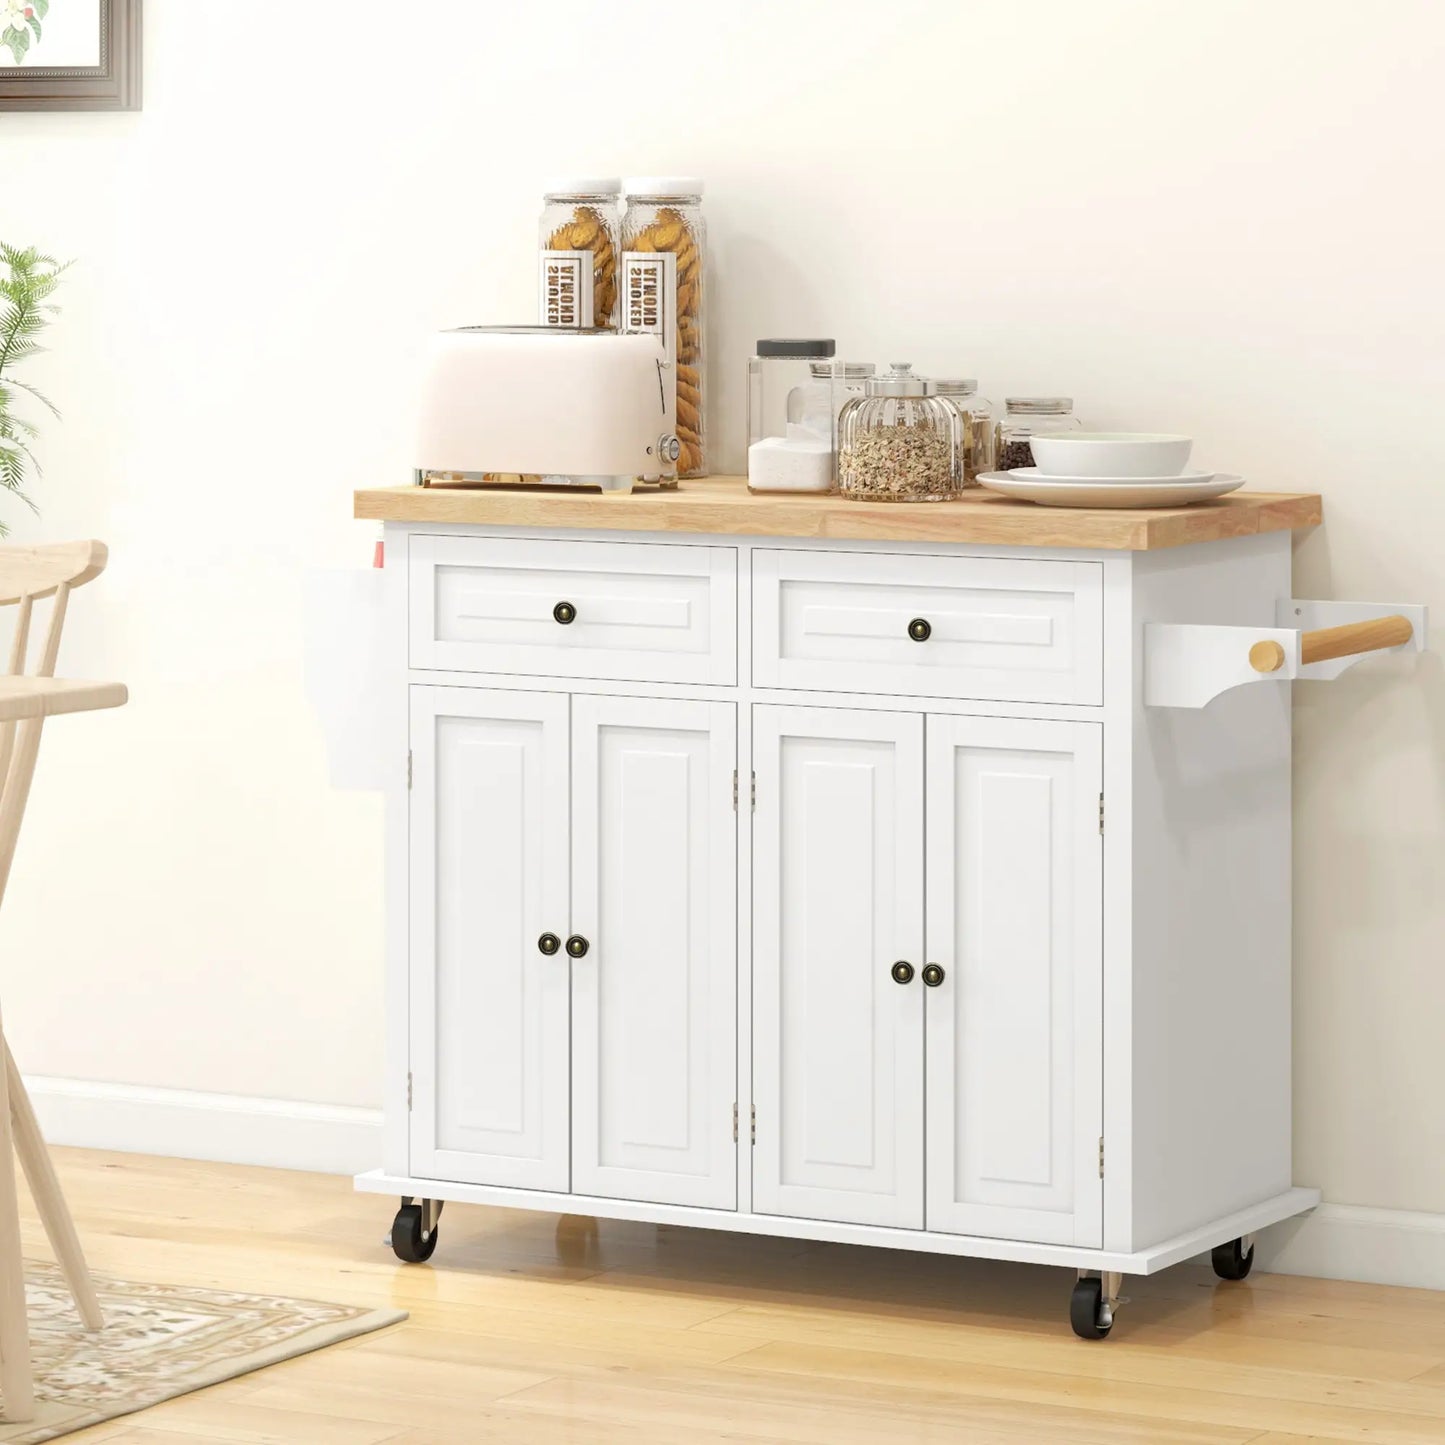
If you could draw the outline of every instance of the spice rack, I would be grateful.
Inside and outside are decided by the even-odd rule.
[[[1428,609],[1423,605],[1361,603],[1288,599],[1277,603],[1274,628],[1161,623],[1144,626],[1144,702],[1150,707],[1203,708],[1217,696],[1238,686],[1281,680],[1333,680],[1364,657],[1375,652],[1423,651],[1427,643]]]

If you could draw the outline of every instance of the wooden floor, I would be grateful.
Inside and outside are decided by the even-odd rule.
[[[182,1442],[281,1442],[298,1445],[718,1445],[725,1441],[847,1445],[1218,1442],[1294,1445],[1323,1440],[1390,1445],[1445,1440],[1445,1295],[1268,1275],[1222,1285],[1206,1270],[1186,1266],[1125,1285],[1131,1297],[1107,1343],[1076,1341],[1065,1322],[1071,1277],[1063,1271],[723,1234],[449,1206],[432,1265],[401,1267],[380,1243],[390,1221],[387,1200],[354,1194],[343,1178],[57,1150],[58,1161],[95,1268],[131,1279],[230,1287],[408,1309],[410,1322],[70,1437],[119,1445],[178,1445]],[[43,1235],[28,1215],[27,1255],[45,1258]]]

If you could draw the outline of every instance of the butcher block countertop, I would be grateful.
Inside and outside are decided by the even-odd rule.
[[[1010,546],[1143,551],[1267,532],[1309,528],[1322,521],[1320,495],[1242,491],[1186,507],[1154,510],[1062,509],[1018,501],[979,489],[954,502],[905,504],[846,501],[836,495],[752,494],[741,477],[711,477],[682,483],[675,491],[638,490],[629,495],[607,495],[571,487],[467,487],[451,484],[358,490],[354,495],[355,518],[398,522],[830,539],[1006,545]]]

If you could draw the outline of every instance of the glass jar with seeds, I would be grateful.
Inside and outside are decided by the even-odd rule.
[[[1006,471],[1035,465],[1029,439],[1033,434],[1079,429],[1083,423],[1073,414],[1073,399],[1065,397],[1008,397],[1006,401],[1006,412],[998,421],[995,431],[993,470]]]
[[[839,418],[839,488],[845,498],[862,501],[917,502],[945,501],[958,496],[962,481],[961,459],[956,436],[956,412],[952,404],[934,395],[932,381],[913,375],[910,363],[892,363],[889,372],[866,379],[864,394],[846,403]]]
[[[616,324],[621,221],[621,180],[615,177],[559,178],[547,183],[539,226],[542,261],[542,324],[603,327]],[[547,263],[559,253],[590,260],[592,289],[590,309],[575,292],[576,264]]]
[[[935,379],[935,393],[953,405],[956,413],[957,444],[960,451],[964,487],[977,486],[977,474],[993,469],[993,419],[991,402],[977,394],[977,382],[973,379]]]

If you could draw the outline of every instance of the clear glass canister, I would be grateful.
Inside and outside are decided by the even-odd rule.
[[[547,184],[539,227],[542,252],[590,251],[592,258],[593,304],[591,318],[556,313],[555,307],[549,312],[545,271],[542,324],[562,324],[608,326],[617,324],[618,272],[621,232],[621,181],[617,177],[560,178]]]
[[[1077,429],[1083,424],[1073,415],[1073,400],[1066,397],[1006,397],[1006,411],[996,425],[993,466],[996,470],[1007,471],[1035,465],[1029,439],[1034,434]]]
[[[952,404],[934,395],[932,381],[912,375],[910,363],[892,363],[889,372],[867,379],[864,395],[846,403],[839,420],[839,483],[842,496],[854,500],[904,502],[945,501],[957,496],[963,479],[956,435],[956,412]]]
[[[994,439],[992,406],[988,399],[977,395],[977,382],[973,379],[935,379],[935,393],[952,404],[957,412],[957,440],[960,452],[964,486],[976,486],[978,474],[992,469]]]
[[[624,251],[670,252],[676,256],[677,293],[676,297],[677,431],[681,447],[677,470],[680,478],[698,477],[708,473],[704,423],[703,368],[705,351],[704,290],[705,229],[701,208],[702,180],[688,177],[635,177],[624,180],[625,204],[622,238]]]
[[[749,426],[748,483],[750,490],[828,492],[833,487],[836,420],[831,374],[836,343],[831,339],[767,339],[756,342],[756,353],[749,363]]]

